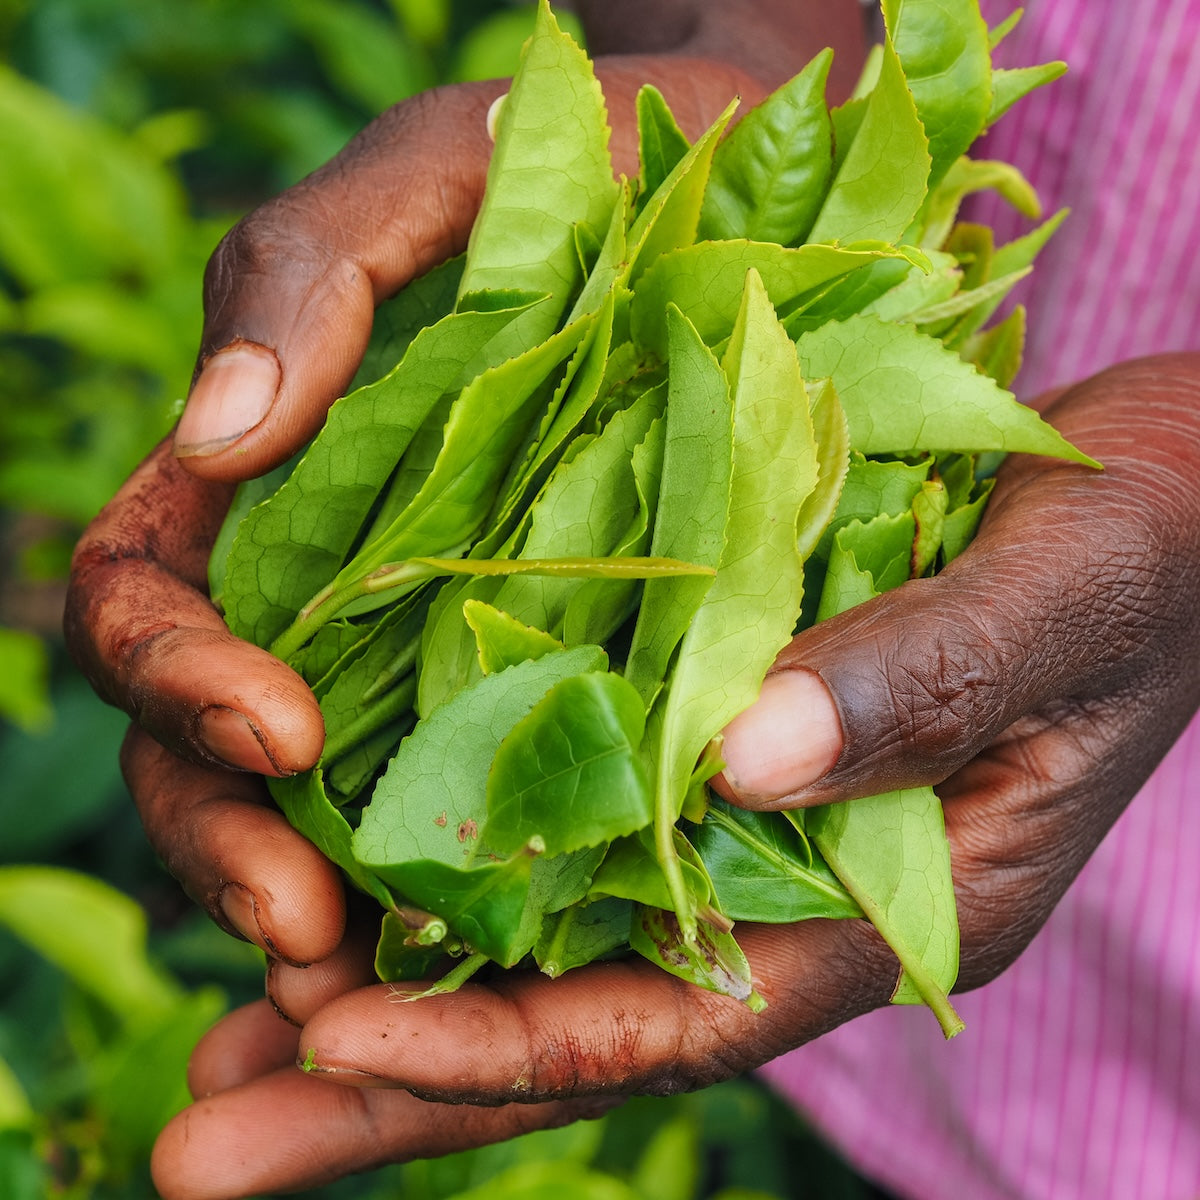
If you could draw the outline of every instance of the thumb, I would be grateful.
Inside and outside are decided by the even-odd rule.
[[[805,806],[941,782],[978,754],[1019,718],[1033,715],[1055,725],[1076,714],[1143,697],[1177,673],[1169,664],[1184,651],[1185,614],[1179,588],[1151,586],[1178,574],[1179,566],[1164,561],[1164,535],[1151,536],[1146,513],[1163,511],[1161,480],[1156,505],[1149,502],[1147,472],[1128,450],[1120,454],[1115,435],[1111,444],[1092,438],[1092,444],[1110,451],[1103,474],[1058,463],[1013,459],[975,543],[935,578],[915,580],[799,634],[780,656],[766,680],[759,700],[724,731],[725,771],[714,785],[730,801],[761,810]]]
[[[485,118],[489,105],[504,86],[503,82],[461,85],[424,94],[388,110],[319,171],[243,219],[219,244],[205,276],[205,321],[198,370],[174,440],[174,453],[194,476],[229,482],[256,476],[287,459],[318,430],[331,403],[347,389],[366,349],[376,304],[425,271],[463,249],[479,205],[491,149]]]
[[[1062,655],[1071,635],[1061,625],[1069,616],[1047,611],[1033,582],[1005,577],[1006,603],[986,594],[986,582],[976,574],[970,585],[946,577],[912,582],[802,634],[780,656],[754,705],[734,720],[724,733],[723,756],[727,767],[717,789],[737,804],[762,809],[806,806],[941,782],[981,751],[1018,717],[1033,711],[1064,687],[1065,662],[1047,663],[1055,639]],[[1087,664],[1077,657],[1073,667],[1086,672]]]

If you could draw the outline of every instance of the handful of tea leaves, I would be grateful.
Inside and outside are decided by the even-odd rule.
[[[233,631],[288,660],[314,689],[328,727],[324,755],[315,771],[270,785],[288,819],[383,907],[378,974],[451,989],[481,965],[532,962],[551,975],[630,948],[685,979],[757,1004],[734,922],[868,916],[904,964],[896,1001],[928,1003],[949,1034],[960,1026],[946,997],[957,972],[957,920],[940,804],[928,788],[787,814],[751,814],[722,803],[705,784],[720,768],[720,730],[755,699],[767,669],[795,631],[940,567],[970,542],[1000,453],[1018,450],[1089,462],[1005,390],[1019,363],[1023,312],[984,326],[1060,219],[998,248],[985,228],[955,223],[965,193],[993,186],[1033,217],[1038,202],[1013,167],[966,158],[967,148],[1009,105],[1060,67],[995,70],[976,0],[885,2],[888,38],[872,57],[856,98],[831,113],[824,98],[828,51],[724,135],[735,105],[690,145],[658,93],[646,87],[637,101],[642,166],[635,182],[613,179],[603,98],[586,55],[561,33],[545,0],[501,113],[486,194],[466,255],[419,279],[381,311],[377,330],[392,367],[333,406],[325,427],[295,464],[241,490],[213,557],[212,587]]]

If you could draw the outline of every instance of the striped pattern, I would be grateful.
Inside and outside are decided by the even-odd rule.
[[[968,1033],[946,1045],[926,1011],[891,1009],[859,1019],[763,1070],[864,1173],[910,1200],[1196,1200],[1200,1195],[1200,786],[1200,719],[1185,734],[1123,816],[1024,956],[994,984],[957,999]],[[1117,360],[1165,350],[1200,349],[1200,0],[1026,0],[1026,17],[997,54],[1019,64],[1064,57],[1073,67],[1067,78],[1022,103],[993,133],[986,153],[1021,165],[1051,211],[1068,202],[1074,213],[1038,262],[1034,316],[1020,387],[1027,392],[1075,380]],[[1006,237],[1023,231],[1024,223],[984,201],[977,215]],[[984,2],[992,24],[1013,4]]]
[[[1073,213],[1040,258],[1035,275],[1036,300],[1023,382],[1029,388],[1069,383],[1113,362],[1147,353],[1196,347],[1200,281],[1195,257],[1200,247],[1200,154],[1196,151],[1200,113],[1200,6],[1191,0],[1031,0],[1021,23],[996,54],[1022,64],[1060,57],[1072,64],[1068,76],[1028,97],[1001,121],[980,152],[1018,164],[1035,185],[1048,213],[1068,204]],[[1021,233],[1028,224],[998,203],[978,205],[978,218],[996,226],[1000,238]],[[984,6],[999,14],[1013,6],[1002,2]]]

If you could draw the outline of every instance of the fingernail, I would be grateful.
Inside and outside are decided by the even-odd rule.
[[[303,1027],[303,1023],[289,1014],[278,1002],[275,995],[277,974],[277,970],[282,966],[288,966],[293,965],[284,963],[279,959],[273,958],[268,961],[265,973],[265,993],[268,1001],[277,1015],[283,1020],[299,1029]]]
[[[282,773],[264,747],[261,736],[255,727],[243,714],[227,707],[215,705],[202,710],[197,719],[197,737],[207,751],[217,760],[225,765],[266,775],[278,776]]]
[[[272,942],[263,931],[258,920],[258,903],[250,889],[239,883],[233,882],[222,886],[217,898],[220,911],[233,929],[268,954],[274,954]]]
[[[758,701],[727,726],[723,735],[722,756],[726,764],[724,774],[727,783],[741,800],[767,802],[785,797],[816,782],[832,768],[842,750],[843,736],[840,720],[830,692],[817,673],[802,669],[783,670],[766,677]]]
[[[296,1064],[304,1073],[317,1076],[328,1081],[356,1087],[387,1089],[394,1089],[400,1086],[394,1081],[375,1073],[356,1068],[330,1065],[317,1061],[315,1049],[311,1048],[297,1056]]]
[[[175,434],[174,451],[178,457],[196,457],[216,454],[260,423],[269,411],[279,388],[281,377],[279,362],[273,351],[249,341],[237,341],[213,354],[204,365],[189,397]]]

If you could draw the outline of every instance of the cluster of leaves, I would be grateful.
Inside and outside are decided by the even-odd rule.
[[[966,158],[967,147],[1023,93],[1057,73],[1057,66],[998,72],[976,2],[884,4],[887,32],[854,99],[831,114],[824,99],[827,52],[724,135],[734,105],[692,145],[652,87],[639,95],[640,178],[614,182],[603,99],[586,56],[559,30],[546,2],[500,115],[485,199],[466,255],[413,285],[388,312],[394,369],[340,401],[306,454],[278,477],[242,491],[213,558],[212,586],[232,630],[292,663],[315,689],[328,737],[318,769],[273,787],[287,816],[386,909],[376,965],[383,979],[421,979],[463,957],[434,987],[451,988],[481,965],[533,961],[549,975],[630,948],[697,984],[757,1003],[733,922],[868,916],[905,967],[896,1001],[929,1003],[948,1033],[959,1027],[946,996],[957,971],[957,922],[940,806],[931,789],[915,789],[786,816],[740,813],[708,794],[724,725],[752,702],[774,657],[796,630],[940,567],[971,539],[999,453],[1017,450],[1088,461],[1004,390],[1019,362],[1023,313],[984,326],[1057,222],[996,249],[988,230],[956,222],[964,194],[994,186],[1031,213],[1037,202],[1013,167]]]

